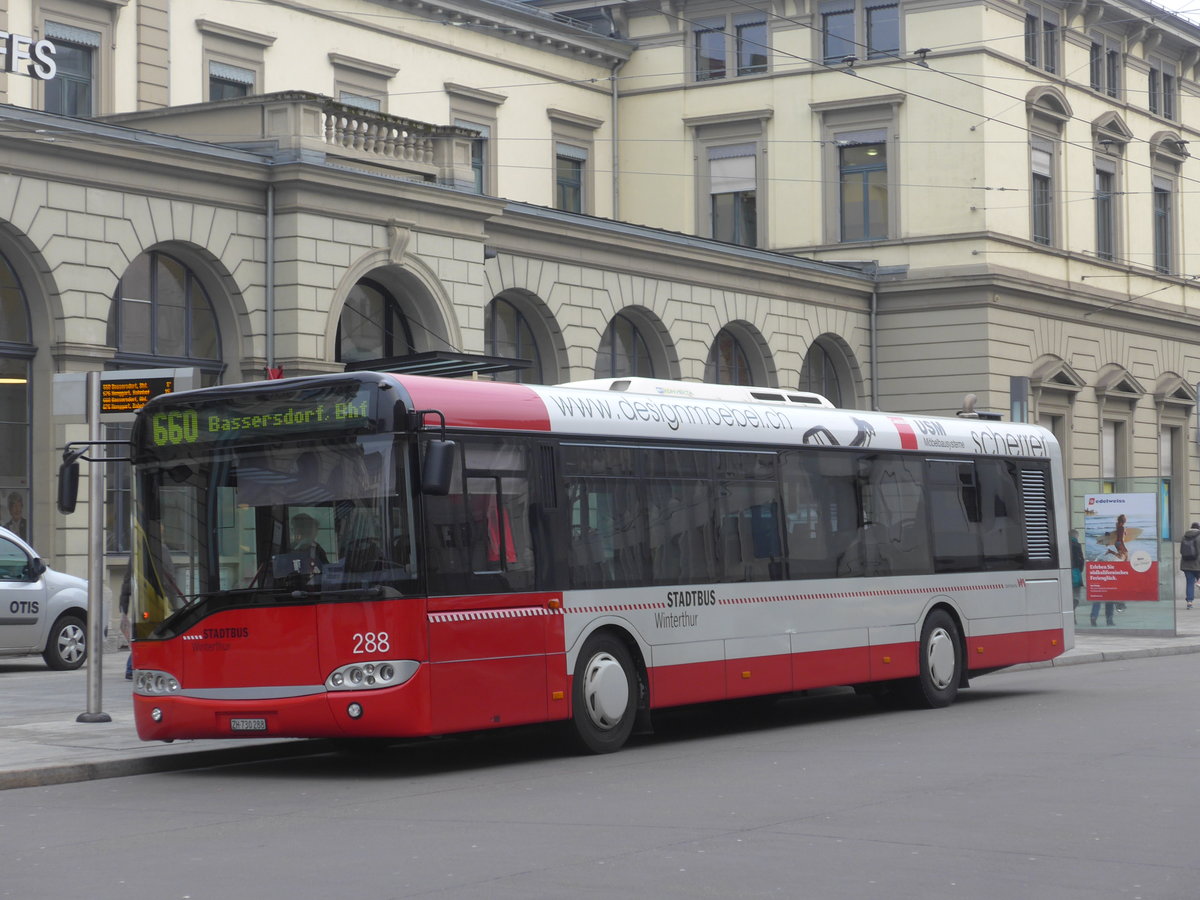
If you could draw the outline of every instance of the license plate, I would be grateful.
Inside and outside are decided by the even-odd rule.
[[[230,727],[232,731],[239,732],[263,732],[267,731],[267,723],[265,718],[234,718],[230,720]]]

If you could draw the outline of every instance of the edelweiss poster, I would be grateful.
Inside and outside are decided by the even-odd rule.
[[[1085,496],[1085,577],[1088,602],[1119,602],[1154,601],[1158,599],[1158,543],[1156,505],[1157,497],[1150,493],[1133,494],[1099,494]]]

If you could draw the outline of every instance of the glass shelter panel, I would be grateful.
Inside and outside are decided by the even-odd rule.
[[[1099,479],[1071,479],[1069,485],[1072,535],[1080,541],[1085,570],[1082,587],[1076,591],[1075,624],[1078,629],[1166,635],[1176,635],[1176,608],[1184,605],[1184,578],[1180,570],[1179,541],[1167,537],[1160,500],[1161,482],[1157,477],[1119,477]],[[1099,591],[1100,582],[1087,576],[1087,567],[1097,565],[1106,570],[1116,569],[1115,575],[1133,575],[1136,589],[1123,592],[1122,581],[1108,582],[1117,585],[1116,589]],[[1127,498],[1128,510],[1117,535],[1117,503],[1109,510],[1108,498]],[[1140,590],[1141,580],[1149,579],[1149,590]],[[1106,624],[1111,614],[1113,625]]]

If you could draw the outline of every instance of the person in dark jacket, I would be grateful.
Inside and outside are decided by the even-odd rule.
[[[129,615],[131,602],[133,565],[131,559],[122,583],[119,596],[120,630],[126,641],[131,641],[131,635],[132,629]],[[132,646],[125,670],[125,677],[128,681],[133,679],[132,653]]]
[[[1193,608],[1196,581],[1200,574],[1200,523],[1193,522],[1190,529],[1183,534],[1180,543],[1180,568],[1186,578],[1185,600],[1188,611]]]

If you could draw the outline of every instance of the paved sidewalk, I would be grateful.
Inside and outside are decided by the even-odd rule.
[[[87,710],[86,671],[54,672],[46,669],[39,658],[0,660],[0,790],[226,764],[242,761],[329,752],[333,745],[327,741],[299,740],[205,740],[145,743],[139,740],[134,729],[130,686],[123,676],[127,651],[106,652],[100,709],[112,717],[111,723],[79,723],[75,718]],[[1177,636],[1143,637],[1112,630],[1077,633],[1075,648],[1052,662],[1016,668],[1068,665],[1183,653],[1200,653],[1200,610],[1186,612],[1179,604]]]

